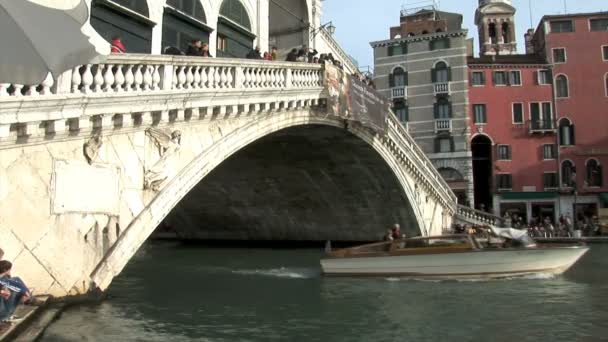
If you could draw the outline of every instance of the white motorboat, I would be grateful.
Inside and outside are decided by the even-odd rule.
[[[515,232],[515,238],[509,231],[519,232],[515,230],[504,230],[499,236],[513,238],[504,240],[486,239],[495,243],[484,243],[471,235],[451,235],[428,237],[422,237],[370,244],[327,252],[321,260],[322,271],[325,275],[338,276],[380,276],[443,279],[499,278],[520,276],[539,273],[548,274],[560,274],[567,270],[590,249],[584,245],[543,244],[539,246],[527,237]]]

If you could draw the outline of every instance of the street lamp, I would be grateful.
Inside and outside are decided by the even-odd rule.
[[[331,35],[333,35],[335,32],[336,28],[331,21],[329,22],[324,24],[320,26],[312,31],[312,36],[314,37],[323,29],[324,29]]]

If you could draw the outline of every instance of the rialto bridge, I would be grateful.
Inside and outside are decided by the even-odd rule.
[[[388,130],[381,134],[355,121],[347,121],[328,114],[322,65],[230,59],[211,59],[134,54],[110,56],[104,65],[86,65],[35,86],[0,84],[0,246],[5,252],[5,258],[14,261],[14,271],[41,293],[61,296],[84,293],[95,288],[105,290],[160,223],[172,226],[184,239],[281,240],[378,240],[392,223],[399,222],[407,234],[437,235],[450,226],[457,209],[455,196],[395,116],[387,112]]]

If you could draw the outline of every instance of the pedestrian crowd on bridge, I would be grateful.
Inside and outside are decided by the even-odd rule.
[[[21,278],[12,276],[11,272],[12,268],[12,262],[3,259],[4,255],[4,251],[0,248],[0,328],[4,325],[13,323],[20,320],[20,318],[14,315],[16,308],[23,303],[37,305],[38,303],[36,299],[32,297],[32,293],[21,279]]]
[[[299,48],[292,48],[286,56],[285,61],[320,64],[330,64],[344,71],[343,63],[334,57],[332,53],[323,53],[319,54],[317,50],[303,45]],[[209,51],[209,44],[199,39],[194,38],[189,44],[185,52],[174,46],[168,46],[164,48],[163,53],[169,55],[183,55],[195,57],[202,57],[211,58],[215,57]],[[245,59],[276,61],[279,59],[277,47],[272,47],[270,52],[261,52],[261,47],[257,46],[246,54]],[[114,36],[111,42],[111,53],[116,54],[127,53],[127,49],[120,36]],[[354,75],[361,82],[375,89],[375,85],[370,74],[364,75],[357,70]]]

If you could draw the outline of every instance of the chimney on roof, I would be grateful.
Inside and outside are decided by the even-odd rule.
[[[526,54],[534,54],[535,52],[535,50],[533,42],[534,33],[534,29],[530,28],[531,29],[528,29],[525,35],[524,34],[525,40]]]

